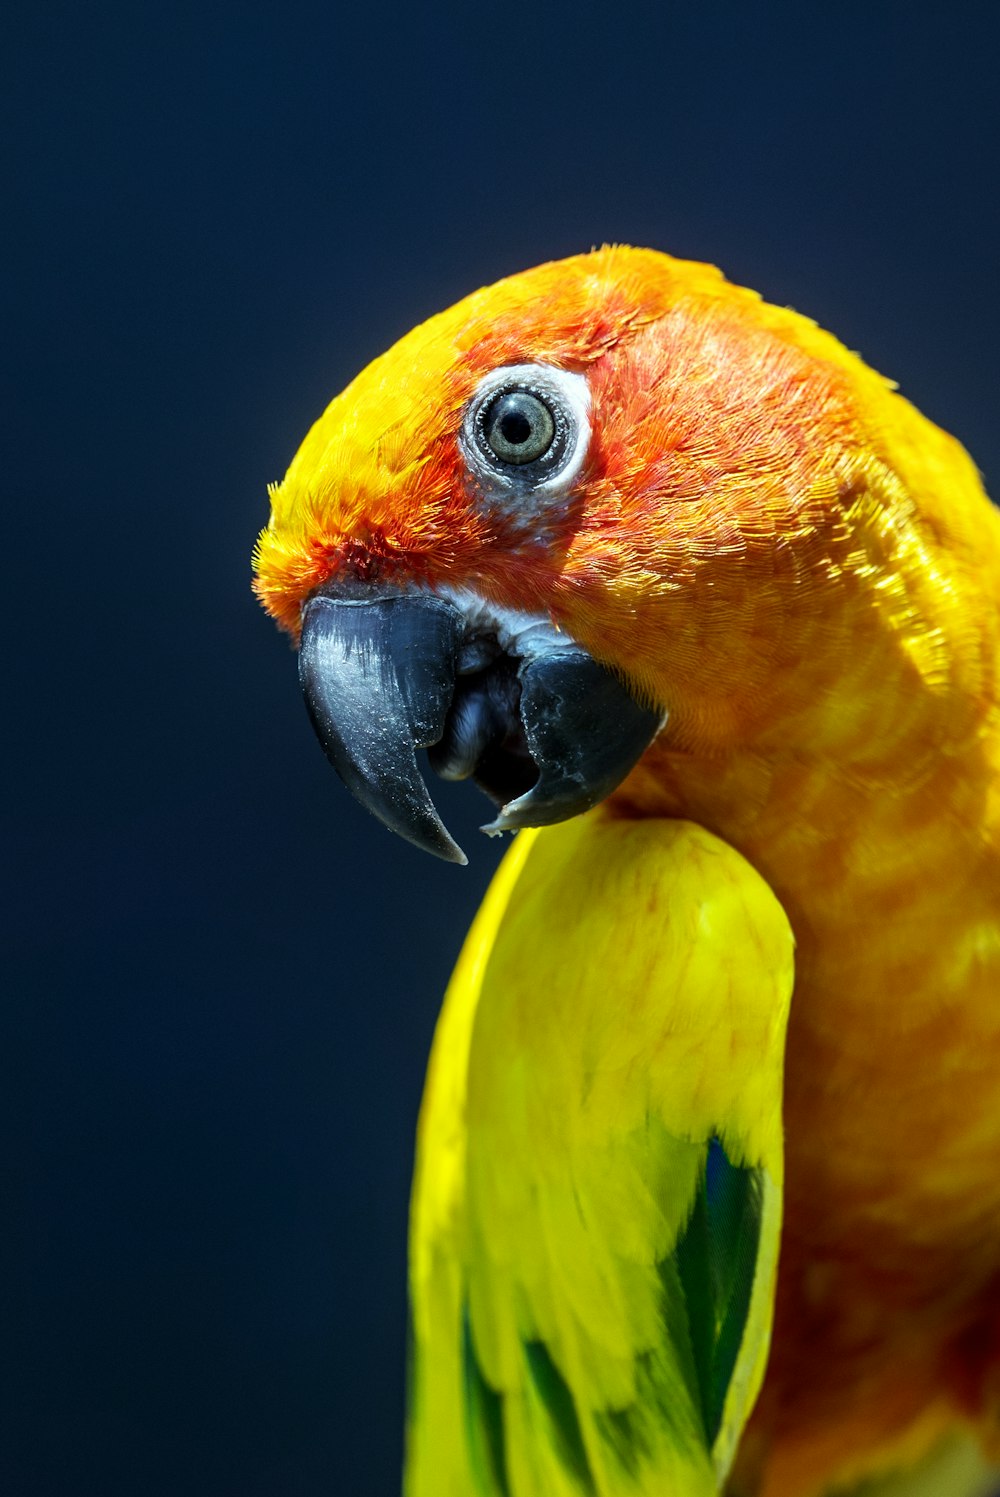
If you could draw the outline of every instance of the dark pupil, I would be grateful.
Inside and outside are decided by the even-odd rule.
[[[494,456],[503,462],[520,466],[537,460],[549,451],[556,437],[556,423],[551,409],[545,401],[530,391],[513,389],[498,395],[487,407],[483,417],[483,435]]]
[[[500,432],[504,439],[513,446],[521,445],[528,440],[532,430],[530,420],[521,412],[515,411],[504,414],[499,423]]]

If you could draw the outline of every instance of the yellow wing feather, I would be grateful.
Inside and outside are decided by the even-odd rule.
[[[782,910],[763,881],[734,851],[695,825],[672,821],[616,821],[599,812],[557,828],[520,834],[494,881],[456,967],[435,1040],[420,1125],[412,1216],[411,1283],[414,1340],[407,1497],[615,1497],[619,1494],[700,1497],[717,1491],[764,1373],[780,1222],[782,1055],[792,980],[792,938]],[[691,1303],[702,1268],[693,1231],[711,1231],[712,1191],[705,1178],[720,1169],[732,1180],[753,1179],[760,1232],[753,1238],[752,1291],[739,1313],[739,1350],[726,1372],[715,1419],[706,1420],[704,1356]],[[747,1266],[721,1264],[727,1282]],[[710,1336],[726,1339],[720,1311]]]

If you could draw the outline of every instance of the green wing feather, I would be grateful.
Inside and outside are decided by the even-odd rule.
[[[455,972],[436,1035],[421,1118],[411,1229],[411,1295],[414,1329],[406,1483],[408,1497],[704,1497],[718,1492],[760,1383],[766,1359],[780,1226],[782,1054],[792,980],[792,939],[771,891],[737,854],[699,828],[680,822],[617,822],[597,814],[539,834],[521,834],[494,882]]]
[[[732,1165],[717,1138],[708,1147],[705,1170],[700,1181],[690,1218],[673,1254],[687,1313],[697,1380],[697,1394],[708,1444],[714,1445],[722,1426],[725,1401],[745,1332],[757,1263],[764,1206],[764,1178],[761,1170]]]

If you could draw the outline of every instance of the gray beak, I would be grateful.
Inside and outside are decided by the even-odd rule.
[[[485,831],[491,834],[562,821],[591,808],[613,791],[637,762],[662,725],[664,714],[639,704],[617,677],[575,644],[565,644],[522,660],[504,654],[494,638],[472,630],[458,606],[429,592],[350,583],[330,585],[314,594],[303,607],[299,671],[307,708],[325,753],[352,794],[389,828],[417,846],[455,863],[468,861],[435,811],[417,760],[417,749],[429,749],[431,767],[446,779],[472,778],[500,807]]]

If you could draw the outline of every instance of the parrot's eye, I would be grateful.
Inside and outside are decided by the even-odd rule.
[[[478,488],[491,496],[510,495],[524,516],[537,507],[530,502],[533,495],[543,499],[567,491],[581,472],[590,436],[588,387],[584,376],[541,364],[510,366],[494,370],[480,384],[465,412],[461,438],[462,451]]]
[[[556,423],[548,404],[528,390],[510,390],[495,397],[486,407],[482,416],[482,431],[488,445],[499,460],[519,465],[537,460],[549,450],[556,435]]]

